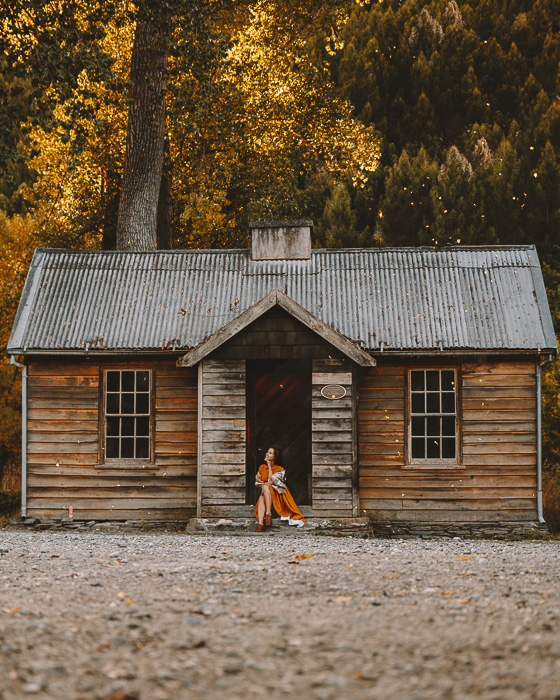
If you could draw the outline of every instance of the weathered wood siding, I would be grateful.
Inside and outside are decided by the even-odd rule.
[[[357,514],[357,496],[355,488],[356,459],[354,413],[353,371],[350,363],[339,360],[314,360],[312,374],[312,513],[319,516],[350,517]],[[341,385],[346,391],[346,397],[332,400],[324,397],[321,393],[321,388],[326,385]]]
[[[381,365],[366,372],[361,383],[359,395],[359,480],[360,512],[382,521],[467,522],[531,521],[536,518],[536,401],[535,364],[530,362],[502,362],[493,364],[463,364],[459,369],[459,419],[462,456],[456,469],[407,468],[405,460],[407,437],[406,413],[407,367]]]
[[[198,512],[203,517],[240,514],[249,515],[250,508],[245,505],[246,495],[246,376],[245,361],[206,359],[199,364],[199,373],[201,410],[199,450],[201,467],[199,475],[199,497]]]
[[[196,503],[197,449],[197,381],[196,370],[177,369],[174,358],[159,361],[138,359],[131,363],[116,362],[105,365],[96,361],[40,360],[30,362],[28,372],[28,515],[62,517],[67,515],[69,505],[74,505],[74,519],[125,519],[163,521],[184,520],[194,514]],[[114,462],[103,464],[101,456],[100,431],[102,392],[101,381],[103,368],[108,366],[113,369],[147,368],[152,370],[153,432],[155,461],[133,466],[121,466]]]
[[[339,351],[282,308],[274,307],[253,322],[225,343],[212,354],[213,359],[242,359],[246,360],[269,359],[309,359],[341,356]]]

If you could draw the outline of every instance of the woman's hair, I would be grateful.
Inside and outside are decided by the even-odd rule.
[[[274,460],[276,465],[284,466],[283,465],[283,461],[282,452],[281,448],[275,446],[271,446],[274,451]]]

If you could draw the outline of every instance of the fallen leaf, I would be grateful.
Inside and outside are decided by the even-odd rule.
[[[399,575],[400,574],[395,574],[389,577],[387,578],[390,580],[397,578]]]
[[[124,601],[125,605],[129,605],[134,603],[135,601],[131,599]]]
[[[10,609],[11,608],[2,608],[2,611],[8,614],[12,614],[20,610],[20,607],[18,606],[15,607]]]
[[[315,555],[305,554],[295,555],[295,559],[306,559],[311,558]]]
[[[289,561],[288,563],[290,564],[299,565],[299,563],[301,562],[293,560],[295,561]]]
[[[458,601],[460,605],[461,604],[468,604],[474,601],[472,600],[474,599],[469,599],[467,600],[462,600]]]
[[[463,556],[459,556],[454,558],[456,560],[473,560],[474,558],[475,557]]]
[[[359,680],[372,681],[376,681],[377,679],[378,678],[372,676],[368,676],[360,672],[356,672],[354,677]]]
[[[221,552],[222,555],[231,556],[231,554],[226,552]]]

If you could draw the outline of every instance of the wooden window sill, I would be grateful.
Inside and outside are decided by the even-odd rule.
[[[412,470],[463,470],[466,468],[464,465],[456,464],[448,464],[435,462],[427,463],[417,463],[409,464],[401,466],[401,469]]]
[[[117,469],[141,471],[155,471],[159,469],[158,466],[150,463],[134,461],[114,460],[115,461],[106,462],[102,464],[98,464],[95,468],[100,470],[107,469],[113,470]]]

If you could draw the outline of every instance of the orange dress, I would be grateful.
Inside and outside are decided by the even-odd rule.
[[[273,477],[273,481],[271,485],[272,505],[277,514],[283,518],[292,521],[300,521],[305,524],[305,518],[299,510],[294,500],[285,483],[285,470],[279,465],[274,464],[272,468]],[[268,483],[268,466],[263,463],[260,467],[256,477],[256,485],[260,486],[264,483]],[[258,520],[257,506],[255,506],[255,516]]]

